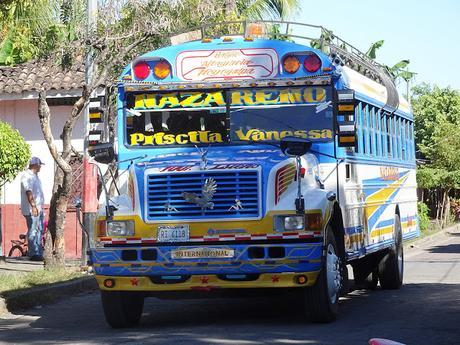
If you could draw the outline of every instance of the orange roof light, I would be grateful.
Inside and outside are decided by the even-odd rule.
[[[171,68],[169,64],[167,62],[163,61],[159,61],[159,62],[155,64],[154,69],[154,74],[157,78],[161,79],[165,79],[171,72]]]
[[[249,23],[246,30],[246,36],[253,37],[260,37],[264,35],[265,34],[264,25],[260,23]]]
[[[299,59],[296,57],[291,55],[286,57],[283,62],[283,67],[285,71],[291,74],[297,72],[301,65]]]

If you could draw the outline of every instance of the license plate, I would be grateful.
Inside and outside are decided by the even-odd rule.
[[[172,250],[171,255],[172,259],[184,259],[205,258],[234,258],[234,249],[208,248],[193,248],[191,249],[182,249]]]
[[[189,241],[190,237],[189,232],[189,225],[185,224],[186,225],[174,225],[158,226],[158,230],[157,237],[158,242],[185,242]]]

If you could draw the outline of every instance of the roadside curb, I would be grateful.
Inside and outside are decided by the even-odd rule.
[[[94,276],[88,276],[69,281],[56,283],[15,291],[5,292],[0,295],[0,315],[26,309],[45,304],[52,303],[61,299],[72,295],[81,292],[96,290],[98,287]]]
[[[409,248],[419,247],[419,246],[427,243],[432,241],[433,240],[439,238],[437,237],[447,236],[451,233],[460,232],[460,224],[455,224],[451,226],[440,230],[435,233],[432,234],[422,238],[416,239],[407,243],[406,243],[404,247]]]

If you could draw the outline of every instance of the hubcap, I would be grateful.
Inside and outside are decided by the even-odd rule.
[[[331,303],[335,303],[338,298],[341,283],[340,264],[340,260],[336,254],[333,245],[329,243],[327,250],[326,262],[327,274],[327,279],[328,295]]]

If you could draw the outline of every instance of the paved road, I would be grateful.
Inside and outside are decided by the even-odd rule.
[[[434,243],[421,245],[406,251],[406,282],[404,287],[397,291],[374,291],[356,290],[341,301],[341,315],[335,323],[323,325],[309,324],[303,320],[298,301],[286,299],[262,298],[251,298],[175,301],[148,299],[140,328],[130,330],[112,330],[104,323],[98,293],[80,295],[54,305],[28,311],[23,315],[14,315],[0,321],[0,344],[207,344],[348,344],[366,344],[370,337],[385,337],[408,344],[451,345],[460,344],[460,233],[449,236],[438,237]]]

